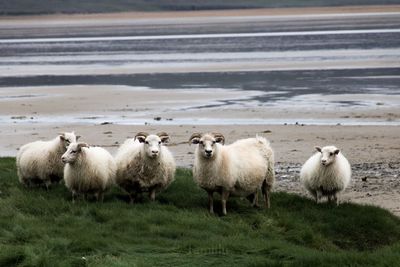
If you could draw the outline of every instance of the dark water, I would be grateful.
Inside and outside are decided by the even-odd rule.
[[[0,87],[9,86],[17,86],[74,85],[125,85],[139,87],[147,87],[155,89],[190,89],[195,90],[199,88],[215,88],[253,90],[277,93],[254,98],[261,102],[267,102],[287,99],[298,95],[315,94],[377,94],[396,95],[400,94],[400,68],[381,68],[377,69],[322,70],[275,71],[263,72],[229,72],[207,73],[182,73],[111,75],[82,75],[18,77],[8,77],[0,78]],[[358,103],[343,99],[342,105],[354,105]]]

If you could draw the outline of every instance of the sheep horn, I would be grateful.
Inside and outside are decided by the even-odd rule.
[[[138,140],[137,139],[141,142],[145,142],[144,141],[149,134],[145,132],[140,132],[138,133],[137,133],[134,139],[134,140]]]
[[[201,133],[193,133],[190,138],[189,141],[189,145],[190,143],[197,144],[202,135]]]
[[[156,135],[159,136],[162,142],[165,143],[169,141],[169,135],[165,132],[161,132]]]
[[[86,143],[78,143],[78,149],[81,149],[83,147],[88,147],[90,146]]]
[[[219,133],[212,133],[212,134],[216,140],[217,143],[221,143],[223,146],[225,142],[225,138],[223,134]]]

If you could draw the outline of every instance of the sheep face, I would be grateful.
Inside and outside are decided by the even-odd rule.
[[[65,148],[69,148],[67,147],[72,143],[76,143],[80,136],[76,136],[74,132],[64,132],[66,133],[61,133],[60,132],[59,137],[64,143]]]
[[[208,134],[202,134],[194,133],[190,139],[191,144],[197,144],[198,146],[198,150],[199,152],[204,158],[209,159],[213,158],[218,148],[216,144],[219,143],[224,144],[225,139],[223,135],[221,134],[216,133]]]
[[[85,143],[78,143],[74,142],[69,145],[66,152],[62,155],[61,160],[62,158],[63,163],[69,163],[71,164],[75,162],[78,158],[82,152],[82,148],[85,147],[90,147]]]
[[[340,150],[333,146],[328,146],[321,148],[319,147],[315,147],[316,150],[321,153],[321,165],[326,166],[330,165],[331,163],[335,161],[336,156],[338,155]]]
[[[168,142],[169,138],[168,134],[164,133],[160,133],[156,135],[150,134],[152,135],[148,135],[145,133],[140,133],[136,135],[135,139],[137,139],[140,143],[144,143],[144,150],[147,156],[154,159],[158,158],[161,152],[161,146],[166,143]]]

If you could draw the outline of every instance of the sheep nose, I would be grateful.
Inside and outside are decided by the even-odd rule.
[[[157,150],[152,150],[153,155],[154,154],[158,154],[159,151]]]
[[[212,152],[212,150],[205,150],[206,154],[211,154]]]
[[[324,158],[322,161],[321,159],[322,164],[325,164],[327,162]]]

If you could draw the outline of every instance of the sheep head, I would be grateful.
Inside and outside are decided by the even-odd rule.
[[[62,155],[61,160],[62,158],[63,163],[74,163],[78,158],[82,151],[82,148],[85,147],[89,147],[89,145],[85,143],[78,143],[74,142],[69,145],[66,152]]]
[[[76,136],[74,132],[65,132],[63,133],[59,133],[59,136],[60,140],[64,142],[64,147],[67,148],[71,143],[75,143],[81,136]]]
[[[197,144],[199,153],[205,158],[211,158],[215,155],[215,151],[218,149],[216,145],[217,143],[223,145],[225,141],[225,139],[223,135],[219,133],[203,134],[199,133],[195,133],[190,137],[189,142],[193,144]]]
[[[156,135],[152,134],[150,135],[146,133],[141,132],[136,135],[135,139],[137,139],[140,143],[144,143],[144,144],[143,148],[146,154],[149,158],[158,158],[161,152],[161,146],[169,141],[169,136],[167,133],[163,132],[159,133]]]
[[[326,146],[322,148],[317,146],[314,148],[319,152],[321,153],[321,165],[326,166],[327,166],[334,162],[337,155],[339,154],[340,150],[334,146]]]

